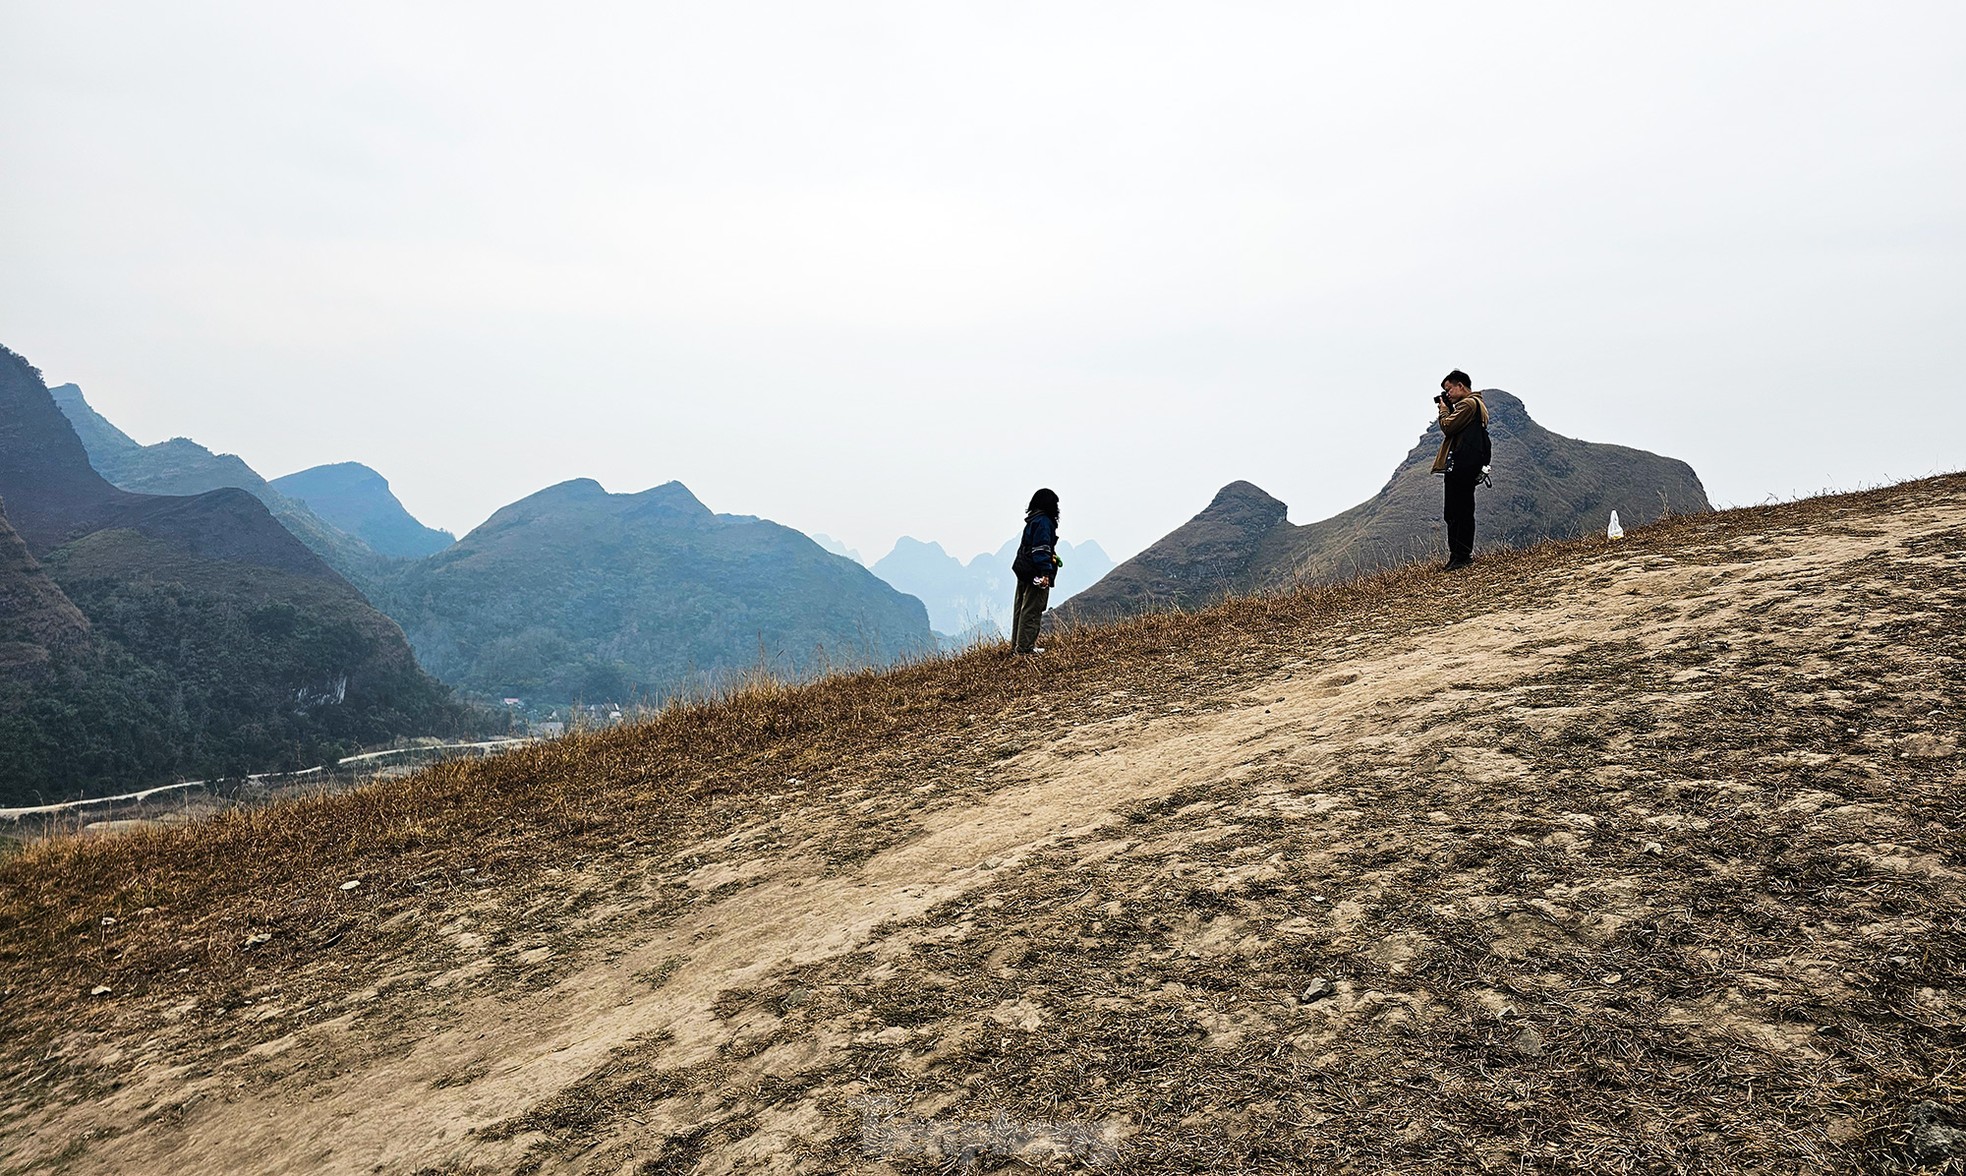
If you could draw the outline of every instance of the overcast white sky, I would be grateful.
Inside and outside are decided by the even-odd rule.
[[[376,466],[423,520],[463,533],[505,502],[573,476],[627,492],[679,478],[712,507],[833,534],[873,559],[906,532],[969,556],[1010,538],[1035,485],[1060,490],[1067,534],[1127,555],[1191,516],[1228,480],[1252,479],[1311,522],[1373,494],[1427,423],[1438,378],[1453,366],[1520,395],[1548,428],[1688,459],[1718,502],[1737,503],[1966,467],[1960,419],[1966,268],[1966,5],[1948,3],[923,3],[464,4],[0,2],[0,338],[143,442],[184,434],[275,476],[338,459]]]

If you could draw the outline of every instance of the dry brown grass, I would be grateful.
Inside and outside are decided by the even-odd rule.
[[[1966,987],[1966,897],[1957,874],[1891,874],[1851,848],[1859,833],[1834,822],[1813,831],[1778,809],[1803,791],[1901,816],[1903,850],[1966,873],[1966,807],[1955,759],[1908,759],[1858,772],[1851,730],[1872,750],[1939,728],[1958,735],[1962,575],[1885,562],[1816,589],[1862,624],[1807,669],[1757,649],[1753,633],[1704,632],[1663,654],[1613,642],[1574,651],[1536,688],[1554,723],[1496,722],[1475,741],[1522,766],[1508,788],[1461,787],[1446,814],[1432,773],[1466,741],[1451,733],[1339,765],[1354,815],[1323,828],[1248,807],[1249,779],[1199,785],[1129,813],[1143,848],[1092,867],[1061,846],[920,921],[975,927],[961,942],[926,941],[870,982],[864,954],[786,973],[775,989],[728,992],[729,1013],[759,1005],[786,1041],[848,1017],[946,1037],[947,1070],[938,1076],[894,1042],[856,1044],[849,1064],[861,1090],[901,1100],[956,1074],[967,1121],[1130,1118],[1114,1167],[1144,1171],[1918,1171],[1912,1107],[1931,1101],[1943,1126],[1966,1105],[1966,1036],[1953,1014]],[[0,864],[0,1000],[8,1118],[92,1093],[56,1044],[66,1037],[131,1038],[159,1030],[167,1008],[195,1005],[211,1033],[291,1031],[341,991],[379,984],[430,945],[420,931],[494,891],[507,897],[515,945],[595,898],[550,879],[586,872],[651,889],[657,912],[691,901],[655,868],[680,847],[773,811],[807,811],[799,848],[843,870],[913,836],[920,811],[987,791],[991,765],[1108,713],[1114,690],[1140,711],[1179,703],[1190,713],[1246,704],[1245,689],[1308,659],[1342,663],[1345,636],[1427,629],[1546,600],[1611,557],[1742,558],[1837,528],[1876,528],[1901,507],[1966,494],[1966,475],[1880,490],[1662,522],[1613,545],[1597,539],[1493,556],[1451,581],[1420,565],[1359,581],[1054,635],[1043,659],[1010,660],[1001,648],[796,686],[757,681],[718,701],[678,706],[635,728],[583,733],[493,759],[453,763],[362,791],[227,814],[195,827],[39,843]],[[575,1156],[636,1107],[715,1089],[748,1055],[679,1073],[624,1055],[577,1092],[508,1127],[539,1136],[538,1162]],[[1721,1031],[1689,1039],[1681,1019],[1697,1003],[1725,1021],[1719,976],[1751,992],[1771,975],[1806,1051]],[[1417,992],[1411,1017],[1378,1020],[1327,1050],[1289,1047],[1318,1002],[1298,998],[1318,978],[1340,1003]],[[1408,959],[1336,935],[1279,933],[1311,891],[1363,880],[1353,898]],[[750,1114],[805,1098],[818,1077],[784,1081],[675,1146],[676,1171],[749,1132]],[[1609,901],[1594,885],[1639,878],[1650,914],[1592,940],[1575,931]],[[1186,954],[1183,938],[1222,919],[1267,946],[1234,960]],[[1020,999],[1040,1008],[1053,1033],[977,1032],[989,1010]],[[250,1032],[223,1021],[277,978],[291,1014]],[[1550,924],[1536,958],[1503,955],[1495,918]],[[1255,846],[1298,864],[1262,881],[1215,884]],[[1712,700],[1663,726],[1642,701],[1684,691],[1691,672]],[[851,1168],[857,1146],[852,1109],[833,1108],[838,1132],[814,1162]],[[1804,992],[1785,960],[1831,959],[1837,980]],[[1195,1018],[1201,1006],[1243,1027],[1225,1047]],[[1666,837],[1637,811],[1672,811],[1690,819]],[[1577,896],[1560,914],[1531,901],[1556,890]],[[1805,598],[1769,624],[1807,621]],[[554,965],[501,982],[537,985]]]

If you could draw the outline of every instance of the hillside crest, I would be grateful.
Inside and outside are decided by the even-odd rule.
[[[1956,1157],[1966,924],[1958,632],[1966,631],[1966,474],[1853,495],[1669,520],[1628,534],[1494,554],[1445,593],[1425,568],[1058,635],[1042,660],[970,655],[671,709],[653,720],[205,826],[42,846],[0,865],[0,961],[19,992],[0,1062],[33,1080],[0,1086],[0,1163],[90,1173],[256,1170],[276,1161],[323,1171],[912,1170],[962,1156],[1042,1167],[1068,1157],[1151,1171],[1930,1171]]]

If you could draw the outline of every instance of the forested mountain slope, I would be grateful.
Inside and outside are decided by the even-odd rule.
[[[761,519],[715,514],[675,481],[638,494],[613,494],[584,478],[553,486],[503,508],[454,546],[405,568],[390,588],[387,606],[403,625],[424,665],[446,680],[483,694],[560,701],[659,700],[677,691],[701,690],[755,669],[794,676],[827,666],[879,664],[935,648],[924,607],[858,565],[825,551],[797,531]]]
[[[280,492],[235,454],[217,454],[187,438],[179,437],[147,446],[139,444],[94,410],[75,384],[64,384],[49,390],[84,445],[91,465],[108,481],[122,490],[155,495],[188,496],[225,488],[242,489],[260,501],[288,531],[358,588],[368,591],[387,570],[390,562],[362,539],[317,515],[308,505]]]
[[[0,804],[129,789],[176,779],[306,767],[397,736],[449,733],[464,721],[446,689],[419,670],[400,629],[282,526],[246,490],[227,488],[188,496],[139,494],[114,487],[94,469],[81,441],[35,370],[19,355],[0,349],[0,500],[22,545],[10,560],[18,592],[0,594],[7,628],[72,624],[73,616],[47,595],[48,584],[87,621],[87,635],[56,642],[31,681],[16,676],[0,694]],[[40,580],[23,554],[46,573]]]

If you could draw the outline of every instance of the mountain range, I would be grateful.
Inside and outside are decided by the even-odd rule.
[[[7,523],[0,535],[0,600],[7,609],[6,675],[0,683],[0,803],[33,795],[65,795],[183,775],[216,775],[311,766],[336,754],[406,733],[444,733],[465,721],[445,688],[420,670],[401,631],[243,488],[227,487],[190,494],[139,493],[113,486],[93,466],[80,437],[35,369],[16,353],[0,348],[0,492]]]
[[[1288,522],[1286,505],[1245,480],[1226,485],[1205,509],[1059,609],[1058,619],[1073,622],[1100,622],[1163,608],[1194,608],[1230,595],[1344,580],[1444,551],[1441,483],[1429,472],[1443,434],[1433,423],[1376,495],[1338,515],[1300,527]],[[1562,437],[1534,422],[1520,398],[1498,388],[1480,393],[1491,414],[1493,484],[1477,492],[1477,550],[1521,547],[1603,531],[1614,509],[1626,525],[1644,524],[1668,513],[1698,513],[1712,509],[1698,476],[1687,463],[1641,450]]]
[[[215,453],[185,438],[141,446],[89,407],[79,388],[65,384],[56,396],[99,471],[126,488],[168,488],[181,494],[228,485],[250,493],[403,628],[423,665],[447,683],[484,698],[518,697],[541,704],[655,698],[721,681],[761,665],[796,675],[821,665],[876,664],[936,648],[923,611],[856,563],[833,556],[798,532],[760,519],[713,514],[677,482],[636,495],[611,495],[589,479],[554,486],[504,508],[460,541],[418,522],[393,495],[384,476],[356,462],[324,465],[267,482],[239,458]]]
[[[279,491],[237,455],[217,453],[181,436],[150,445],[141,445],[94,410],[77,385],[68,382],[49,391],[83,445],[91,465],[106,480],[120,489],[145,494],[183,496],[229,488],[243,490],[261,502],[283,527],[354,585],[367,586],[384,573],[377,549],[317,514],[307,505]]]
[[[377,472],[355,463],[328,464],[268,482],[242,460],[182,438],[142,446],[93,410],[74,384],[49,390],[25,360],[7,351],[0,366],[0,695],[0,786],[28,781],[44,794],[287,766],[364,742],[459,729],[469,720],[431,675],[480,699],[519,698],[536,705],[660,698],[719,685],[755,668],[795,677],[820,669],[875,665],[1000,634],[1010,595],[1014,542],[964,563],[933,542],[905,537],[869,570],[842,548],[759,518],[716,514],[675,481],[637,494],[611,494],[590,479],[561,483],[507,506],[459,540],[416,521]],[[1285,505],[1248,482],[1231,483],[1196,517],[1116,569],[1097,543],[1063,541],[1058,617],[1091,621],[1307,582],[1341,580],[1438,548],[1440,486],[1427,472],[1440,435],[1430,427],[1376,496],[1322,523],[1292,526]],[[1481,546],[1517,546],[1599,530],[1613,508],[1635,526],[1666,512],[1710,509],[1697,477],[1684,463],[1629,448],[1565,439],[1537,425],[1514,395],[1488,390],[1496,483],[1479,496]]]
[[[637,494],[610,494],[591,479],[558,484],[503,508],[452,547],[400,570],[384,600],[399,619],[425,665],[449,682],[485,695],[597,700],[658,699],[673,692],[718,684],[734,673],[759,668],[796,676],[818,668],[880,664],[935,648],[925,608],[852,561],[827,552],[795,530],[759,518],[714,514],[677,481]]]

